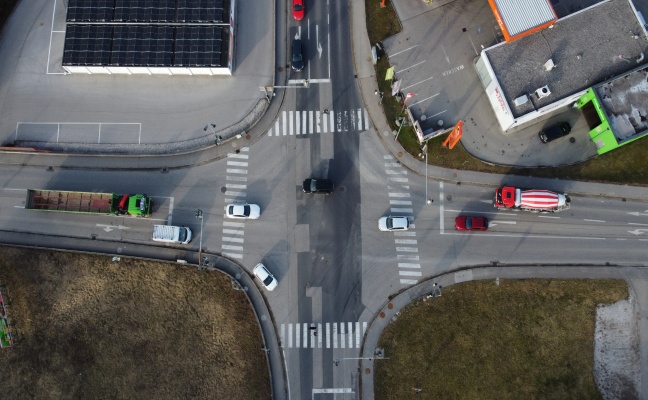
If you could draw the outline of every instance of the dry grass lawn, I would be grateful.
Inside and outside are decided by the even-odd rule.
[[[499,287],[492,281],[461,284],[444,289],[442,297],[411,303],[383,333],[379,345],[388,359],[376,361],[375,378],[376,400],[431,399],[512,399],[601,399],[594,377],[594,346],[596,305],[616,302],[628,297],[627,284],[621,281],[569,280],[530,280],[526,281],[501,281]],[[423,389],[416,395],[414,388]]]
[[[15,399],[270,399],[269,375],[259,328],[250,305],[243,293],[232,290],[230,279],[223,274],[196,270],[181,266],[124,259],[116,263],[106,257],[17,249],[0,247],[0,283],[7,288],[12,302],[8,312],[18,344],[0,352],[0,369],[2,373],[1,398]]]

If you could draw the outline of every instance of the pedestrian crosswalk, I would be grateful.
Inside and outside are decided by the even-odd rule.
[[[306,135],[320,133],[326,133],[364,131],[369,129],[369,117],[366,109],[360,108],[355,109],[339,111],[337,110],[309,111],[282,111],[272,127],[268,131],[268,136],[281,136]]]
[[[410,229],[414,229],[412,201],[410,199],[410,186],[408,185],[407,170],[397,161],[390,155],[384,155],[384,164],[388,185],[388,193],[391,215],[407,216],[411,221]],[[421,268],[418,252],[418,242],[416,236],[416,232],[412,230],[404,231],[394,232],[394,237],[395,247],[397,255],[399,278],[401,284],[406,285],[416,284],[422,275]]]
[[[232,153],[228,153],[227,158],[225,193],[224,201],[225,205],[237,202],[245,202],[246,198],[249,147],[243,147],[239,151]],[[221,251],[224,256],[239,259],[243,259],[244,231],[245,224],[243,220],[235,221],[224,220],[223,223]]]
[[[324,348],[328,349],[347,348],[360,348],[361,342],[365,334],[367,327],[367,322],[332,322],[323,323],[289,323],[280,325],[280,333],[281,347],[289,349],[296,348],[307,349]]]

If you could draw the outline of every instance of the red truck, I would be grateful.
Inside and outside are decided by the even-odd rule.
[[[494,199],[494,208],[510,209],[516,211],[520,210],[542,212],[555,212],[569,209],[571,198],[566,194],[562,194],[546,190],[516,188],[511,186],[503,186],[496,189]]]

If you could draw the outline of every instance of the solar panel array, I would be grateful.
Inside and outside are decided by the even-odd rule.
[[[226,23],[224,19],[227,15],[227,9],[230,3],[223,0],[69,0],[67,18],[67,22],[139,22],[146,23],[150,22],[169,23]]]
[[[78,66],[130,66],[187,67],[221,67],[227,65],[227,52],[229,48],[229,23],[224,23],[223,18],[228,18],[229,8],[229,0],[69,0],[63,65]]]

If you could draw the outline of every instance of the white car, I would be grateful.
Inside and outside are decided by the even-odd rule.
[[[254,204],[240,203],[234,203],[225,206],[225,217],[229,218],[240,219],[258,219],[260,216],[260,207]]]
[[[277,287],[278,283],[274,277],[262,263],[259,263],[253,270],[253,274],[261,281],[263,285],[268,291],[272,291]]]
[[[382,231],[408,230],[410,224],[408,217],[390,216],[380,218],[378,222],[379,230]]]

